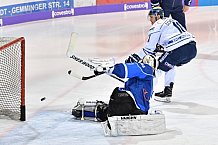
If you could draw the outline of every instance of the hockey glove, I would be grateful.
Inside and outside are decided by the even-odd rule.
[[[141,59],[138,55],[134,53],[135,54],[131,54],[125,61],[125,63],[130,63],[139,62]]]
[[[154,55],[148,55],[144,56],[144,57],[142,61],[144,64],[148,64],[149,65],[154,69],[156,70],[158,65],[158,61],[156,59]]]
[[[158,44],[157,43],[156,48],[154,51],[156,54],[158,52],[163,53],[164,52],[164,48],[160,45]]]

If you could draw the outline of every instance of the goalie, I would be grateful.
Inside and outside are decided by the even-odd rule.
[[[153,55],[146,55],[143,59],[138,62],[132,63],[119,63],[111,66],[100,64],[95,68],[94,72],[96,76],[101,74],[106,73],[111,76],[115,76],[122,79],[128,79],[124,84],[124,88],[116,87],[113,91],[108,104],[101,101],[96,101],[93,105],[89,104],[84,101],[78,101],[77,105],[73,108],[72,113],[75,117],[80,118],[84,121],[84,117],[94,117],[96,121],[101,121],[102,127],[104,131],[105,136],[131,135],[138,135],[157,134],[165,132],[166,128],[165,121],[165,116],[159,111],[149,111],[150,107],[150,103],[149,102],[152,95],[153,89],[153,79],[155,76],[155,70],[158,65],[156,60]]]
[[[106,67],[100,66],[95,68],[95,74],[102,73],[102,72],[107,73],[110,75],[114,75],[120,78],[127,79],[129,80],[125,82],[125,83],[123,88],[120,88],[116,87],[113,91],[111,96],[110,97],[109,104],[107,112],[107,116],[118,116],[131,115],[148,114],[148,111],[150,107],[149,102],[150,99],[152,95],[153,89],[153,79],[155,71],[157,64],[155,57],[151,55],[147,55],[138,63],[120,63],[116,64],[112,67]]]
[[[110,97],[109,104],[103,103],[99,101],[96,101],[96,104],[85,103],[81,103],[81,101],[79,101],[72,111],[72,115],[78,118],[82,117],[95,117],[95,119],[99,121],[103,121],[107,120],[107,117],[113,116],[136,115],[143,114],[147,114],[150,107],[149,101],[152,95],[153,89],[153,79],[157,65],[157,61],[153,55],[147,55],[141,60],[137,63],[120,63],[113,65],[103,65],[99,64],[94,71],[95,75],[99,75],[103,73],[107,73],[108,75],[112,75],[122,79],[128,79],[124,84],[124,88],[116,87],[113,91]],[[82,104],[85,108],[82,112]]]
[[[161,111],[151,113],[150,108],[150,104],[149,102],[153,92],[153,79],[155,76],[155,71],[158,65],[156,60],[153,55],[146,55],[143,59],[138,62],[140,63],[122,63],[116,64],[112,67],[104,67],[100,66],[95,69],[96,74],[104,72],[110,75],[114,75],[120,78],[124,78],[129,79],[125,83],[123,88],[116,87],[113,91],[110,97],[109,103],[106,111],[103,111],[108,115],[101,115],[107,118],[103,118],[102,121],[106,120],[108,121],[102,122],[102,127],[104,131],[105,136],[131,135],[138,135],[157,134],[165,132],[166,128],[165,122],[165,118]]]

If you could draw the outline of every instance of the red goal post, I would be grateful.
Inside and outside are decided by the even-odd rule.
[[[4,118],[5,116],[10,118],[14,120],[19,120],[24,121],[26,120],[25,101],[25,41],[24,37],[15,38],[13,37],[0,37],[0,116]]]

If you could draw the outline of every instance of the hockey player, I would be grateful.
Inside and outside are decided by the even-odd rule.
[[[101,66],[97,67],[95,70],[95,74],[101,73],[104,72],[108,73],[110,75],[114,75],[119,78],[128,79],[125,83],[123,88],[115,88],[110,98],[109,105],[107,113],[108,113],[108,116],[115,116],[132,115],[147,114],[150,107],[149,102],[153,92],[153,80],[155,69],[157,65],[157,63],[155,57],[151,55],[147,55],[137,63],[120,63],[116,64],[111,68],[105,68]]]
[[[158,6],[161,7],[164,11],[164,17],[169,17],[171,15],[172,18],[176,20],[185,28],[186,28],[185,11],[186,13],[189,9],[190,3],[191,5],[191,0],[184,0],[184,5],[182,4],[182,0],[151,0],[151,5],[153,8]]]
[[[152,9],[151,9],[148,15],[149,18],[152,25],[148,33],[148,38],[147,42],[144,47],[140,52],[130,55],[126,62],[136,62],[142,58],[146,55],[150,54],[154,54],[156,50],[156,45],[159,45],[163,47],[164,51],[164,53],[160,56],[158,60],[159,62],[158,69],[168,73],[167,79],[169,84],[165,84],[166,86],[163,92],[156,94],[155,100],[159,101],[170,102],[170,99],[172,95],[173,83],[172,84],[175,74],[173,70],[176,66],[180,66],[189,62],[196,56],[197,52],[195,39],[193,35],[191,33],[187,32],[185,28],[177,21],[173,19],[169,18],[164,18],[164,13],[161,7],[156,7]]]
[[[164,17],[171,17],[176,20],[186,29],[186,25],[185,12],[187,12],[189,9],[189,5],[190,7],[191,0],[184,0],[184,5],[182,4],[182,0],[151,0],[151,4],[152,8],[156,7],[160,7],[163,9],[164,13]],[[155,96],[172,96],[172,91],[171,91],[173,87],[174,83],[174,79],[176,71],[175,68],[165,73],[165,87],[164,91],[156,93],[155,92]],[[158,45],[156,46],[160,47],[162,46]],[[171,79],[169,79],[170,77],[171,75]]]

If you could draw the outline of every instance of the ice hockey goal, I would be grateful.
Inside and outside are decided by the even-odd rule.
[[[24,121],[26,120],[25,109],[25,39],[22,37],[18,38],[10,37],[0,37],[0,118],[5,117],[10,118],[14,120],[19,120]]]

